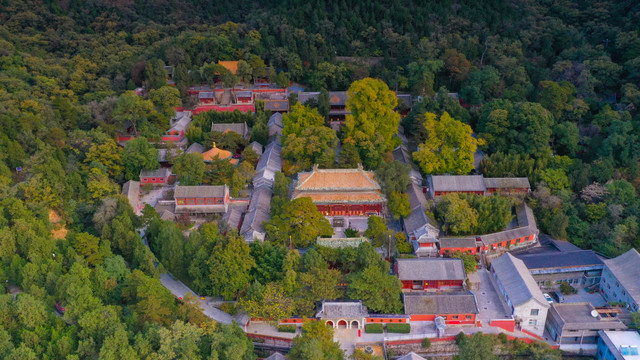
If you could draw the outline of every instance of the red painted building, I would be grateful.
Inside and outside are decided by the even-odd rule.
[[[177,186],[174,192],[175,210],[175,214],[188,214],[194,216],[215,213],[226,213],[228,209],[229,199],[229,188],[225,185],[221,186]]]
[[[427,178],[428,190],[432,198],[454,193],[483,195],[486,189],[482,175],[461,175],[457,176],[451,175],[432,175]]]
[[[402,284],[403,291],[410,292],[440,291],[447,290],[463,290],[465,277],[464,266],[461,259],[436,258],[413,258],[409,259],[396,259],[395,271]]]
[[[484,179],[486,190],[486,195],[490,195],[496,193],[503,195],[511,195],[526,194],[530,192],[530,184],[527,177],[515,177],[513,178],[486,178]]]
[[[514,228],[499,232],[488,234],[478,236],[482,244],[481,251],[493,251],[502,248],[508,249],[512,247],[519,246],[536,241],[539,231],[536,224],[533,212],[527,205],[528,204],[524,203],[516,208],[516,218],[518,226]]]
[[[234,90],[234,92],[235,104],[244,105],[253,104],[253,94],[251,90]]]
[[[348,96],[346,91],[337,91],[333,92],[329,92],[329,103],[330,107],[329,112],[329,117],[330,125],[335,131],[339,130],[342,125],[344,125],[346,119],[346,115],[351,113],[346,109],[346,104]]]
[[[292,199],[310,197],[321,213],[326,216],[360,216],[381,215],[382,207],[386,202],[379,185],[375,180],[373,172],[365,171],[360,167],[356,169],[319,169],[316,165],[311,172],[299,173],[293,189]]]
[[[482,252],[493,252],[501,250],[506,250],[515,247],[529,244],[537,240],[538,230],[532,210],[524,203],[515,208],[517,225],[516,227],[495,233],[458,238],[448,237],[441,237],[439,240],[440,255],[452,255],[457,252],[476,254]]]
[[[169,169],[165,168],[161,168],[156,170],[142,170],[139,177],[141,185],[148,184],[167,184],[169,180],[171,173]]]
[[[407,293],[403,294],[403,298],[405,314],[410,316],[410,321],[434,321],[438,317],[442,317],[445,323],[449,325],[476,325],[476,318],[479,313],[475,296],[471,293],[467,292],[461,292],[459,293],[439,294],[417,293]]]
[[[181,111],[176,113],[176,117],[171,121],[171,127],[162,137],[162,141],[177,142],[182,141],[184,138],[185,131],[191,123],[191,111]]]
[[[530,191],[530,185],[527,177],[513,178],[484,178],[483,175],[432,175],[427,178],[428,190],[432,198],[454,193],[465,194],[490,195],[497,193],[503,195],[514,195],[525,194]]]
[[[448,255],[452,255],[457,252],[475,254],[481,249],[483,243],[478,243],[476,237],[465,237],[459,238],[441,237],[439,242],[440,248],[440,256]]]
[[[200,105],[211,105],[216,103],[215,91],[204,91],[198,93],[198,98]]]

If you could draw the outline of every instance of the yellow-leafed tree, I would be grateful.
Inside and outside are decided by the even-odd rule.
[[[396,95],[381,79],[366,78],[352,83],[348,91],[348,99],[345,105],[350,114],[346,116],[345,130],[345,138],[354,143],[363,161],[368,168],[375,168],[382,158],[380,154],[393,149],[397,144],[398,140],[393,137],[397,132],[400,121],[400,114],[394,111],[398,101]]]
[[[460,121],[453,119],[446,111],[438,119],[436,114],[428,112],[424,114],[424,124],[427,134],[427,138],[425,142],[419,146],[417,151],[413,153],[413,158],[420,166],[424,173],[429,174],[440,174],[444,173],[455,174],[466,174],[474,169],[474,154],[478,145],[484,144],[484,140],[472,137],[473,132],[470,126]]]

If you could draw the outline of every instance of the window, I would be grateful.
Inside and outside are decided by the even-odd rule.
[[[533,316],[537,316],[539,313],[539,309],[531,309],[531,314],[529,315]]]
[[[453,315],[452,318],[454,320],[458,320],[459,318],[459,316],[457,315]]]
[[[180,205],[184,205],[185,202],[184,199],[177,199],[177,204]]]
[[[529,325],[536,326],[537,324],[537,320],[533,319],[530,319],[528,323]]]
[[[630,350],[628,346],[626,346],[622,345],[621,347],[620,345],[620,351],[623,356],[626,355],[630,355]]]
[[[222,199],[217,199],[216,202],[218,204],[223,204],[224,202],[224,200]]]
[[[472,318],[472,316],[470,315],[466,315],[465,318],[467,320],[471,320]]]

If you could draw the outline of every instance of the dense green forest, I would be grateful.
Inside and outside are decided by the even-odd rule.
[[[382,79],[391,89],[422,97],[402,123],[413,144],[421,144],[432,136],[422,124],[426,119],[451,117],[470,126],[485,157],[480,170],[487,176],[528,176],[534,188],[530,199],[542,231],[612,257],[640,244],[640,165],[640,4],[636,1],[503,0],[483,1],[340,0],[286,1],[22,1],[0,0],[0,285],[12,294],[0,295],[0,359],[168,359],[173,358],[254,359],[253,346],[237,325],[212,324],[199,310],[193,298],[178,302],[158,281],[164,265],[201,291],[230,298],[243,294],[243,306],[248,310],[270,296],[286,305],[272,311],[311,313],[315,299],[340,295],[336,281],[348,278],[347,294],[368,300],[373,311],[397,311],[397,297],[376,302],[368,283],[388,283],[386,264],[378,264],[369,248],[357,254],[309,251],[302,260],[284,246],[290,230],[284,217],[277,218],[267,230],[281,241],[249,247],[233,234],[221,235],[215,225],[193,232],[186,245],[176,225],[164,223],[150,211],[138,218],[119,194],[122,182],[136,177],[141,168],[157,168],[157,151],[143,136],[120,149],[115,138],[128,125],[150,139],[167,130],[174,107],[193,103],[186,93],[188,86],[207,82],[217,60],[243,60],[248,64],[246,76],[267,76],[275,83],[291,80],[313,90],[346,90],[354,81],[369,77]],[[242,189],[246,176],[218,163],[193,182],[217,183],[234,180]],[[188,136],[193,140],[239,141],[200,133],[211,121],[204,117]],[[264,139],[265,115],[255,116],[254,137]],[[143,244],[136,229],[149,225],[151,250]],[[233,271],[230,282],[211,275],[222,265]],[[166,86],[165,65],[173,65],[176,88]],[[371,169],[383,168],[384,153],[364,162]],[[277,216],[302,205],[281,201]],[[296,233],[301,245],[318,234]],[[149,91],[145,98],[132,92],[138,86]],[[54,313],[55,303],[67,308],[63,315]],[[302,167],[330,158],[310,158]],[[292,162],[305,154],[285,153]],[[371,235],[386,237],[386,228]],[[246,154],[245,161],[255,161],[255,154]],[[325,146],[336,146],[330,135]],[[458,92],[461,102],[447,94]]]

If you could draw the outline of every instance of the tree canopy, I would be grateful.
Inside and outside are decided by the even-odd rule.
[[[444,173],[461,175],[469,173],[474,167],[474,154],[478,145],[484,144],[484,140],[475,138],[472,134],[473,132],[470,126],[452,118],[446,111],[437,119],[437,114],[431,113],[424,113],[424,127],[427,133],[427,140],[422,144],[420,144],[417,151],[412,154],[414,158],[425,174],[440,174]]]

